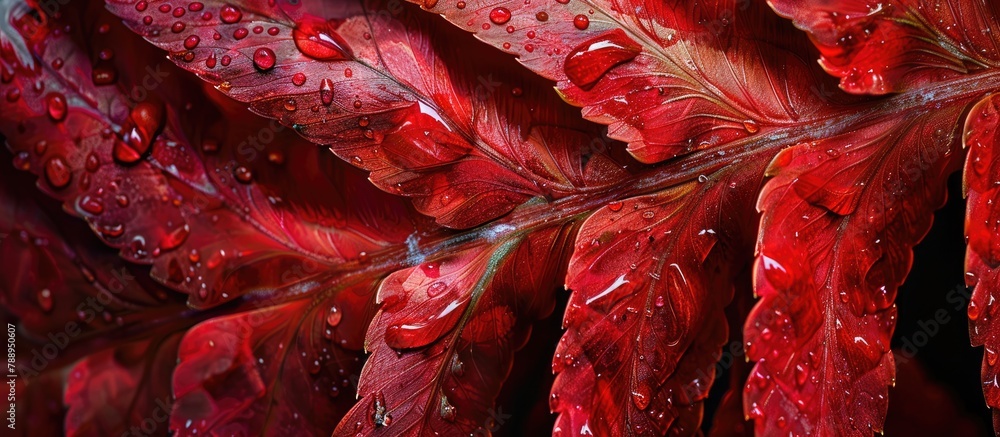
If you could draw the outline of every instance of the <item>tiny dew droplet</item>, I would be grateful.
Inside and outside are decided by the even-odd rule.
[[[757,133],[759,130],[759,126],[756,121],[751,119],[746,119],[743,123],[744,128],[748,133],[753,134]]]
[[[573,23],[576,28],[580,30],[586,30],[589,26],[589,19],[586,15],[581,14],[574,16]]]
[[[46,288],[39,291],[37,296],[39,305],[43,311],[47,312],[52,310],[53,305],[53,301],[51,291],[47,288]]]

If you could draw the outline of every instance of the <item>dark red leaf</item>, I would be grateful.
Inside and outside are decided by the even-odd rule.
[[[730,236],[740,234],[742,222],[722,213],[728,207],[740,217],[753,214],[750,201],[757,186],[747,183],[743,190],[735,189],[737,179],[759,177],[762,163],[746,166],[746,173],[730,173],[707,182],[694,181],[671,190],[611,203],[592,214],[582,226],[567,276],[567,287],[573,290],[563,323],[568,330],[557,349],[552,368],[559,373],[552,392],[551,408],[561,414],[555,429],[576,434],[610,435],[623,430],[631,435],[692,434],[699,426],[703,401],[715,376],[715,363],[728,331],[722,310],[732,296],[733,275],[740,271],[739,253],[748,251],[747,241],[733,241]]]
[[[359,388],[360,400],[337,427],[336,436],[357,434],[403,436],[490,433],[497,426],[494,401],[510,369],[515,351],[525,345],[532,321],[550,314],[554,304],[554,287],[566,255],[567,240],[573,229],[569,227],[551,227],[526,236],[508,235],[449,256],[392,273],[381,285],[378,296],[382,306],[368,333],[366,347],[372,354],[362,373]]]
[[[177,65],[196,73],[234,99],[250,103],[251,110],[276,119],[318,144],[330,144],[332,150],[351,164],[370,171],[370,179],[383,190],[412,197],[418,210],[448,227],[469,228],[504,214],[532,197],[563,197],[588,185],[606,184],[618,175],[603,156],[586,147],[601,136],[595,127],[571,116],[541,81],[515,76],[510,62],[501,60],[471,64],[461,61],[463,44],[454,41],[457,32],[437,28],[397,3],[387,15],[385,2],[328,6],[310,3],[248,1],[235,4],[212,1],[204,3],[208,15],[188,14],[178,19],[156,11],[162,1],[147,2],[140,12],[133,1],[111,0],[108,7],[138,33],[168,52]],[[225,6],[241,12],[228,23],[220,12]],[[185,30],[174,32],[174,23],[182,23]],[[365,14],[383,17],[372,22]],[[202,43],[188,45],[193,37]],[[581,155],[592,159],[587,166]]]
[[[13,71],[12,81],[3,89],[18,92],[19,98],[0,102],[4,111],[14,116],[2,120],[17,167],[40,174],[40,187],[65,202],[66,209],[87,219],[104,240],[132,261],[152,264],[152,275],[172,288],[189,293],[189,302],[196,307],[208,307],[237,298],[254,287],[259,289],[289,286],[286,271],[310,262],[315,273],[319,267],[354,260],[407,237],[415,226],[404,203],[369,188],[357,175],[343,171],[344,166],[278,124],[253,119],[227,126],[225,119],[248,119],[232,102],[201,106],[188,112],[176,110],[191,101],[156,102],[152,96],[136,104],[124,91],[130,89],[137,96],[152,82],[158,88],[193,87],[176,68],[150,60],[146,67],[121,63],[115,68],[122,72],[115,86],[76,81],[95,70],[88,52],[77,50],[75,40],[85,40],[84,25],[66,24],[76,32],[58,38],[52,34],[57,21],[49,21],[49,27],[37,27],[30,38],[51,39],[37,56],[46,65],[61,60],[61,69],[38,69],[17,60],[16,48],[28,42],[13,39],[2,52],[5,71]],[[53,119],[50,96],[60,97],[65,114]],[[131,84],[123,83],[137,71],[149,73]],[[135,156],[128,150],[152,149]],[[292,188],[307,185],[311,190]],[[18,18],[31,21],[29,14]]]
[[[995,316],[997,305],[993,303],[1000,279],[1000,210],[996,206],[1000,200],[1000,144],[997,133],[999,113],[997,94],[993,94],[978,102],[970,109],[964,130],[964,145],[969,150],[965,165],[964,186],[967,199],[966,234],[968,245],[966,256],[967,284],[975,288],[968,310],[972,343],[977,346],[986,346],[982,367],[983,388],[987,404],[993,409],[994,429],[1000,429],[1000,387],[997,383],[997,354],[1000,350],[1000,327]]]
[[[797,26],[811,33],[822,54],[821,63],[828,72],[840,78],[840,87],[846,91],[859,94],[880,94],[919,89],[936,82],[957,79],[963,75],[997,67],[1000,54],[993,35],[1000,31],[1000,23],[996,19],[1000,10],[995,2],[907,0],[886,3],[845,0],[826,1],[821,3],[790,0],[774,0],[769,2],[777,12],[792,19]]]
[[[169,381],[177,358],[177,346],[181,337],[181,333],[172,333],[161,338],[138,341],[90,355],[70,369],[67,378],[68,382],[65,394],[65,404],[69,407],[66,419],[66,436],[101,436],[126,434],[138,430],[146,435],[168,436],[167,422],[171,413],[172,397]]]

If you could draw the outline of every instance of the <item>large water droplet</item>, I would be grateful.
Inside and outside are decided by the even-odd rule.
[[[86,196],[80,200],[80,208],[84,211],[92,215],[99,215],[103,213],[104,209],[103,203],[101,201],[90,196]]]
[[[580,88],[589,89],[612,68],[619,64],[632,60],[642,52],[641,46],[629,37],[620,29],[615,29],[604,34],[584,42],[570,52],[566,59],[564,67],[569,80]]]
[[[122,129],[122,139],[115,142],[113,149],[113,156],[120,164],[131,164],[138,161],[151,150],[154,138],[163,127],[163,107],[147,102],[141,102],[133,108]]]
[[[648,407],[650,400],[651,394],[649,388],[641,383],[633,389],[631,393],[633,402],[640,410],[644,410]]]
[[[492,22],[499,25],[507,23],[511,18],[511,14],[510,10],[504,7],[496,7],[489,13],[489,17]]]
[[[186,239],[190,233],[190,229],[188,225],[185,224],[174,229],[165,235],[161,241],[159,247],[162,251],[171,250],[181,245]]]
[[[49,117],[56,122],[61,122],[66,118],[67,112],[67,103],[64,95],[60,93],[54,92],[46,96],[46,106]]]
[[[242,14],[240,10],[234,6],[227,4],[221,8],[219,15],[220,19],[223,23],[230,24],[236,23],[240,21],[242,17]]]
[[[336,32],[336,28],[339,23],[312,18],[299,22],[293,30],[293,39],[296,46],[303,54],[314,59],[326,61],[348,59],[353,57],[353,53],[344,39]]]
[[[72,178],[72,173],[66,161],[60,156],[53,156],[45,163],[45,177],[48,183],[55,189],[62,189],[69,185]]]
[[[333,84],[332,80],[328,78],[324,78],[321,82],[320,87],[320,95],[321,101],[324,105],[328,106],[332,104],[334,96],[333,89]]]
[[[253,62],[256,68],[262,71],[270,70],[276,63],[276,55],[272,49],[265,47],[260,47],[254,53],[253,58]]]

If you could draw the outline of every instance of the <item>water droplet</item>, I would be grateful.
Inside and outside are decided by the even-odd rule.
[[[117,80],[117,70],[109,64],[104,62],[99,62],[91,71],[91,78],[94,85],[100,86],[112,84]]]
[[[80,200],[80,208],[86,212],[92,215],[99,215],[104,212],[104,207],[102,203],[97,199],[95,199],[90,196],[86,196]]]
[[[260,47],[254,52],[253,61],[255,67],[262,71],[267,71],[274,67],[276,60],[276,55],[272,49],[265,47]]]
[[[440,399],[439,412],[443,419],[449,422],[454,422],[457,416],[455,407],[451,405],[445,395],[441,395]]]
[[[443,293],[447,289],[447,285],[443,282],[437,281],[430,285],[427,289],[427,295],[432,298],[437,296]]]
[[[423,271],[424,275],[430,278],[437,278],[440,274],[439,269],[439,265],[434,262],[425,263],[420,266],[421,270]]]
[[[452,355],[451,369],[452,373],[457,377],[463,376],[465,371],[465,366],[463,362],[459,359],[458,355]]]
[[[586,30],[589,26],[589,19],[586,15],[580,14],[574,17],[573,23],[576,28],[580,30]]]
[[[569,53],[566,59],[564,67],[566,73],[571,82],[585,90],[593,87],[596,82],[615,66],[633,59],[641,53],[641,46],[629,37],[620,29],[616,29],[582,43]]]
[[[623,207],[623,202],[621,201],[615,201],[608,203],[608,209],[613,212],[619,212]]]
[[[47,113],[52,121],[59,122],[63,121],[67,115],[67,103],[65,98],[62,94],[54,92],[47,95],[46,98]]]
[[[152,104],[148,102],[141,102],[133,108],[122,129],[122,139],[115,142],[112,152],[115,160],[123,164],[130,164],[138,161],[151,150],[154,138],[163,127],[163,110],[161,106]]]
[[[489,17],[492,22],[499,25],[507,23],[511,18],[511,14],[510,10],[504,7],[496,7],[489,13]]]
[[[970,320],[976,320],[980,317],[981,313],[980,308],[975,299],[969,301],[968,308],[967,307],[968,316]]]
[[[285,159],[284,154],[280,151],[271,151],[268,155],[268,161],[273,164],[278,165],[283,164]]]
[[[244,38],[249,35],[249,31],[247,29],[243,28],[239,28],[234,31],[233,35],[234,39],[239,40],[243,39]],[[224,65],[226,65],[225,62]]]
[[[293,99],[289,99],[285,101],[283,106],[286,111],[295,111],[297,107],[296,101]]]
[[[536,19],[539,21],[544,22],[548,20],[549,19],[549,15],[545,11],[541,11],[537,13],[536,14]]]
[[[325,61],[342,60],[352,58],[353,54],[348,44],[336,31],[332,22],[313,19],[298,22],[292,33],[295,45],[303,54],[314,59]]]
[[[649,388],[641,383],[633,389],[631,393],[633,402],[640,410],[644,410],[648,407],[650,400],[651,394]]]
[[[242,183],[247,184],[251,182],[253,178],[253,174],[251,170],[246,167],[241,165],[237,167],[234,171],[234,176],[238,181]]]
[[[60,156],[53,156],[45,163],[45,177],[50,186],[56,189],[62,189],[69,185],[72,178],[72,173],[66,161]]]
[[[332,327],[335,327],[339,325],[341,321],[343,316],[343,312],[336,305],[332,305],[327,316],[326,321],[327,324]]]
[[[200,41],[200,37],[196,35],[189,35],[184,41],[183,45],[186,49],[191,50],[197,47]]]
[[[227,4],[221,8],[219,15],[221,21],[226,24],[233,24],[238,22],[242,19],[242,14],[240,10],[234,6]]]
[[[39,305],[43,311],[48,312],[52,310],[53,306],[53,301],[51,291],[47,288],[38,291],[37,298]]]
[[[292,83],[296,86],[301,86],[305,84],[307,78],[305,74],[304,74],[300,72],[293,75],[292,79]]]
[[[372,402],[372,407],[373,411],[372,418],[376,427],[388,426],[391,424],[392,418],[387,410],[388,408],[382,391],[376,392],[376,395]]]
[[[171,250],[182,245],[191,232],[189,226],[185,224],[176,228],[164,235],[159,245],[159,250],[164,251]]]
[[[323,105],[328,106],[332,104],[334,96],[333,89],[333,84],[332,80],[328,78],[324,78],[320,84],[320,95],[321,101]]]
[[[746,119],[748,120],[743,121],[743,126],[746,131],[750,134],[756,134],[759,130],[759,126],[756,121],[751,119]]]
[[[795,377],[796,383],[800,386],[804,385],[808,378],[809,374],[809,369],[807,365],[799,364],[795,368]]]

